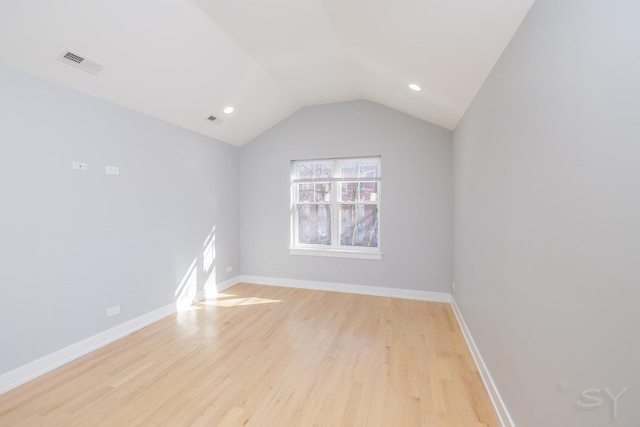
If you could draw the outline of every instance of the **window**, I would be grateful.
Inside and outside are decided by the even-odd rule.
[[[335,256],[376,259],[381,259],[379,240],[379,232],[381,176],[381,157],[351,158],[293,161],[291,168],[291,196],[292,254]]]

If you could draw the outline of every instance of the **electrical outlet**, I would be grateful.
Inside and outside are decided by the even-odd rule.
[[[454,292],[456,291],[456,287],[455,282],[452,282],[452,291]]]
[[[113,316],[119,313],[120,311],[120,306],[118,305],[106,309],[106,316],[109,317]]]
[[[229,273],[233,271],[233,267],[231,266],[227,266],[226,268],[226,272]]]
[[[72,169],[74,170],[83,171],[87,171],[88,167],[88,164],[83,162],[74,162],[76,161],[72,162]]]

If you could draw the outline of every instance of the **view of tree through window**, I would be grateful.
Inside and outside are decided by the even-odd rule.
[[[381,184],[380,157],[360,158],[292,161],[292,215],[293,247],[303,248],[336,249],[362,251],[378,251],[380,188]]]

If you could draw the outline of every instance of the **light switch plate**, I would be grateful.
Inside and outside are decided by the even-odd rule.
[[[119,175],[119,167],[115,166],[106,166],[105,173],[108,175]]]

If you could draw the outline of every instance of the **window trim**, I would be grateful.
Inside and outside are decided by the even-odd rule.
[[[289,249],[291,255],[312,256],[359,259],[378,260],[382,260],[383,252],[378,252],[350,251],[338,249],[327,249],[305,248],[292,248]]]
[[[381,211],[382,189],[382,167],[380,155],[369,156],[292,160],[290,164],[290,242],[289,249],[291,255],[314,256],[361,259],[381,260],[383,253],[381,247]],[[325,204],[331,206],[331,245],[313,244],[296,244],[298,237],[297,206],[306,204],[317,205],[322,203],[298,203],[296,193],[297,185],[304,183],[325,183],[331,183],[331,201]],[[375,205],[377,210],[377,247],[357,246],[340,246],[340,205],[357,205]],[[333,162],[337,167],[342,161],[355,160],[377,159],[379,175],[371,179],[353,178],[336,176],[339,171],[338,167],[332,168],[332,176],[328,178],[308,179],[295,179],[296,164],[302,162]],[[340,202],[340,189],[343,182],[377,182],[377,197],[376,201],[348,202]]]

